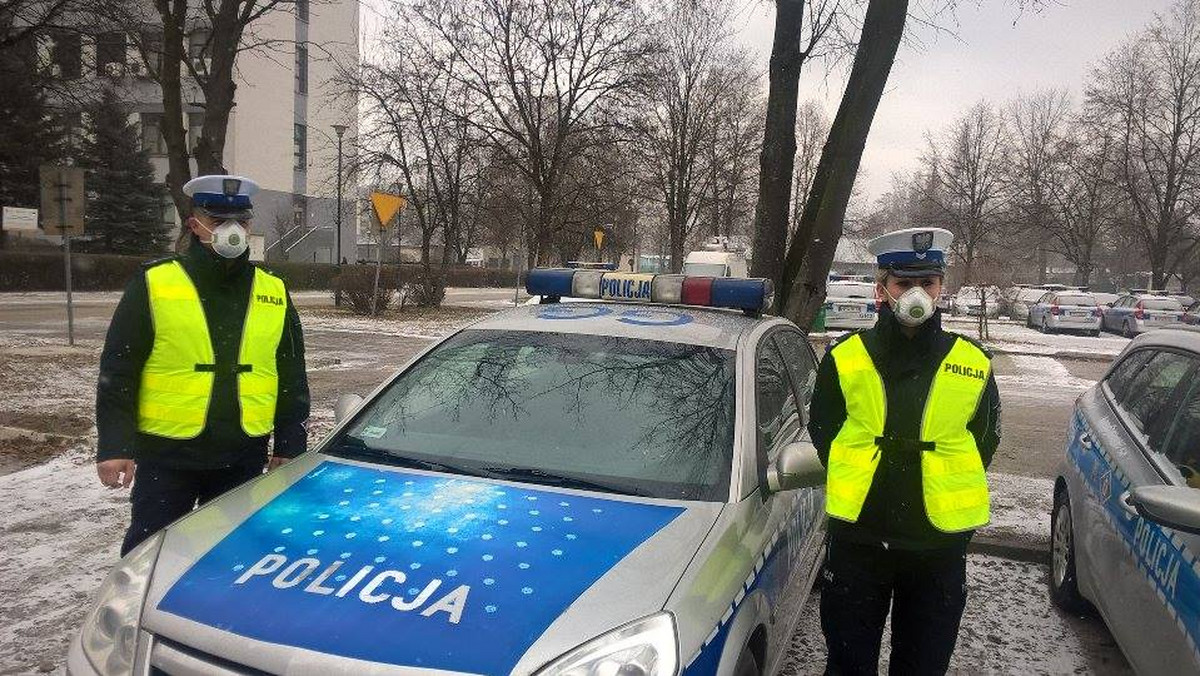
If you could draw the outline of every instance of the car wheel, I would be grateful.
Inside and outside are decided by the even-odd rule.
[[[1056,494],[1051,521],[1051,531],[1049,582],[1051,600],[1063,610],[1074,613],[1084,610],[1088,604],[1079,593],[1077,582],[1073,527],[1069,497],[1064,489]]]
[[[734,676],[762,676],[754,654],[747,648],[741,654],[735,667]]]
[[[1101,333],[1101,332],[1098,328],[1097,330],[1091,331],[1087,334],[1091,337],[1099,337]]]
[[[1134,338],[1135,335],[1128,320],[1123,323],[1123,328],[1122,335],[1127,338]]]

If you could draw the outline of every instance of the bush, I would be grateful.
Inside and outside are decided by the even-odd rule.
[[[333,279],[335,291],[341,293],[343,299],[347,302],[354,313],[362,315],[369,315],[386,310],[397,298],[397,291],[402,291],[399,295],[401,309],[404,302],[404,283],[401,277],[401,272],[393,266],[386,266],[379,270],[378,297],[375,293],[376,266],[363,265],[344,266],[341,273]]]
[[[327,263],[296,262],[280,261],[271,261],[262,264],[265,268],[282,278],[290,291],[309,290],[334,290],[334,281],[338,273],[338,266]]]
[[[63,254],[56,250],[46,251],[0,251],[0,291],[65,291],[65,280]],[[128,282],[139,273],[144,262],[167,255],[130,256],[110,254],[79,254],[72,252],[72,289],[82,291],[104,291],[123,290]]]
[[[433,307],[440,306],[446,296],[446,287],[442,270],[438,268],[431,268],[428,274],[418,267],[410,282],[406,286],[405,291],[408,299],[421,307]]]

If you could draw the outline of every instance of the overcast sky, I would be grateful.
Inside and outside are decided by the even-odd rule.
[[[1017,92],[1054,87],[1066,88],[1078,103],[1090,64],[1169,7],[1170,0],[1052,0],[1040,12],[1020,14],[1012,0],[964,0],[953,16],[942,19],[957,35],[936,35],[929,29],[914,28],[924,45],[902,45],[875,118],[861,165],[867,173],[862,177],[865,194],[873,199],[889,188],[893,172],[915,169],[926,129],[939,128],[982,97],[1002,104]],[[774,4],[766,0],[737,0],[739,40],[757,52],[765,73],[774,21]],[[845,80],[841,70],[828,78],[819,68],[812,68],[802,79],[800,98],[820,98],[833,117]]]

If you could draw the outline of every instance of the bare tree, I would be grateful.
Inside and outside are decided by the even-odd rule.
[[[84,4],[83,0],[0,0],[0,51],[6,50],[16,45],[47,33],[51,29],[64,28],[64,20]]]
[[[759,172],[759,200],[756,209],[752,269],[752,275],[778,280],[781,276],[787,239],[789,210],[796,146],[796,118],[799,78],[804,65],[809,59],[820,55],[824,39],[843,15],[843,0],[776,0],[776,19],[769,70],[769,89]]]
[[[1193,0],[1179,0],[1166,15],[1158,15],[1148,29],[1107,55],[1093,71],[1087,91],[1087,113],[1115,139],[1117,154],[1117,175],[1131,207],[1132,225],[1150,263],[1152,287],[1162,288],[1181,262],[1190,256],[1197,243],[1189,228],[1200,207],[1200,71],[1200,4]]]
[[[644,61],[650,47],[646,41],[640,4],[631,0],[419,0],[414,7],[414,29],[434,35],[426,55],[431,67],[442,69],[463,86],[476,107],[464,118],[483,135],[484,140],[527,180],[538,205],[529,237],[538,242],[550,242],[563,226],[560,217],[563,182],[570,164],[593,144],[605,142],[607,135],[593,133],[614,126],[616,118],[612,113],[644,78]]]
[[[867,136],[904,31],[908,6],[907,0],[871,0],[867,8],[847,85],[824,147],[805,207],[789,247],[777,288],[776,305],[788,317],[805,327],[810,326],[824,300],[826,279],[836,251]],[[755,259],[760,255],[756,244]]]
[[[988,244],[997,242],[1007,203],[1005,171],[1008,162],[1005,151],[1006,142],[1004,122],[994,107],[985,101],[980,101],[970,108],[939,135],[929,135],[927,151],[922,159],[930,179],[925,198],[929,200],[947,229],[955,234],[954,253],[964,266],[963,281],[969,283],[975,281],[973,275],[976,258]]]
[[[1064,90],[1044,90],[1031,93],[1019,94],[1006,106],[1010,154],[1008,177],[1014,232],[1037,244],[1040,282],[1045,280],[1047,242],[1052,208],[1049,202],[1049,193],[1062,157],[1064,128],[1070,113],[1070,98]]]
[[[815,177],[824,144],[828,136],[830,121],[823,107],[816,100],[807,100],[798,107],[796,123],[796,142],[797,146],[795,162],[791,222],[798,223]],[[789,243],[792,233],[789,228],[788,237]]]
[[[754,86],[753,78],[745,78],[745,71],[733,67],[736,57],[727,43],[728,6],[724,0],[672,0],[656,18],[653,41],[663,48],[650,58],[650,76],[645,89],[641,115],[634,122],[636,144],[645,165],[644,172],[649,194],[647,199],[663,212],[672,271],[681,269],[687,243],[692,237],[702,216],[703,198],[710,193],[726,160],[717,157],[716,145],[720,143],[721,116],[728,110],[722,103],[734,95],[734,89]]]
[[[1059,142],[1059,156],[1047,178],[1044,195],[1048,209],[1045,220],[1040,224],[1049,237],[1047,248],[1061,255],[1076,266],[1076,284],[1086,286],[1090,284],[1105,231],[1119,226],[1118,213],[1124,196],[1114,183],[1116,168],[1113,138],[1085,122],[1075,121]]]

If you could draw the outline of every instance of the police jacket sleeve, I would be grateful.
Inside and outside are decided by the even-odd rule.
[[[96,398],[97,462],[112,459],[130,459],[134,457],[134,444],[137,434],[137,408],[141,373],[153,346],[154,332],[144,274],[138,274],[128,285],[115,310],[108,329],[100,361]]]
[[[1001,434],[1001,403],[994,373],[989,376],[988,381],[973,418],[968,424],[968,428],[974,437],[985,467],[989,466],[1000,442]]]
[[[287,309],[284,331],[276,355],[279,383],[279,393],[275,419],[274,442],[274,455],[278,457],[291,458],[303,453],[307,447],[306,423],[310,413],[310,397],[306,373],[302,327],[297,312],[289,294],[287,301]]]
[[[817,450],[821,462],[827,465],[830,447],[846,419],[846,405],[833,357],[827,351],[818,368],[810,411],[808,426],[810,438]]]

